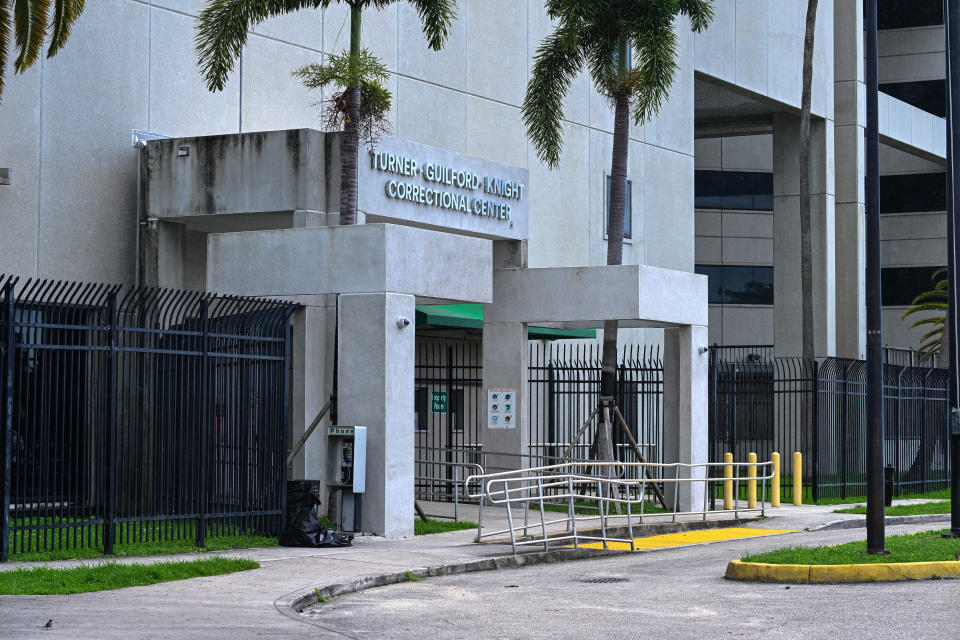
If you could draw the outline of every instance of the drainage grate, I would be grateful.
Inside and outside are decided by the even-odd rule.
[[[593,584],[597,584],[620,583],[629,582],[629,579],[625,578],[617,577],[600,577],[596,578],[592,578],[579,581],[583,583]]]

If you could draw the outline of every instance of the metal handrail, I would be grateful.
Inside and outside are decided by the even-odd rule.
[[[601,542],[605,550],[610,542],[626,543],[634,550],[634,515],[638,524],[642,524],[645,517],[668,516],[675,522],[678,516],[699,515],[706,521],[708,513],[732,513],[737,517],[742,513],[756,512],[765,513],[766,498],[766,482],[774,477],[773,462],[669,463],[631,463],[591,461],[559,464],[467,477],[465,488],[480,486],[480,492],[469,496],[480,500],[481,510],[484,502],[507,507],[508,529],[484,532],[478,528],[478,541],[509,533],[514,553],[521,544],[543,544],[546,551],[552,543],[571,541],[576,549],[583,541]],[[735,496],[739,497],[739,484],[744,481],[760,483],[761,493],[758,507],[740,507],[738,498],[734,500],[732,509],[709,510],[711,483],[732,482]],[[675,486],[672,512],[644,514],[647,485],[654,482]],[[702,510],[679,512],[680,485],[703,483]],[[629,538],[619,538],[609,535],[609,520],[625,517]],[[566,503],[567,517],[547,521],[544,506],[552,503]],[[540,510],[540,537],[530,537],[529,511],[532,505]],[[578,502],[596,501],[597,516],[578,516],[576,511],[584,506]],[[600,524],[600,534],[582,531],[576,525],[597,520]],[[524,512],[524,524],[515,526],[513,510],[515,505],[522,505]],[[733,477],[711,476],[710,469],[732,469],[736,471]],[[622,477],[630,468],[640,470],[636,479]],[[745,478],[738,472],[744,468],[755,470],[756,474]],[[598,473],[579,473],[577,467],[591,466]],[[651,481],[646,474],[647,470],[656,470],[660,478]],[[565,531],[550,533],[550,525],[564,525]],[[626,505],[626,516],[619,514],[620,507]],[[703,471],[703,477],[697,477],[694,472]],[[634,512],[634,505],[639,505],[639,513]],[[617,514],[611,514],[611,506],[616,509]],[[682,470],[690,477],[681,477]],[[587,493],[588,488],[596,493]]]

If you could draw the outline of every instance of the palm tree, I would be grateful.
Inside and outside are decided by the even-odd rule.
[[[614,123],[608,230],[607,265],[620,265],[622,260],[630,121],[631,111],[635,123],[639,124],[655,116],[667,96],[677,69],[677,34],[673,23],[678,14],[689,16],[693,31],[699,32],[707,27],[713,15],[712,0],[592,0],[546,0],[547,13],[556,23],[556,28],[538,47],[522,110],[528,136],[541,160],[551,168],[558,166],[562,144],[563,101],[575,76],[583,69],[588,69],[596,89],[610,101],[615,113]],[[612,406],[616,383],[618,322],[608,320],[604,325],[600,391],[601,403],[607,409]],[[594,445],[595,455],[601,459],[613,459],[610,419],[604,410],[603,428],[597,430]],[[636,52],[637,65],[630,65],[630,51]]]
[[[806,17],[803,55],[799,161],[800,183],[801,298],[802,306],[802,356],[806,359],[815,358],[815,339],[814,334],[812,256],[810,161],[811,153],[811,116],[813,61],[818,0],[808,0]]]
[[[932,313],[932,315],[916,320],[911,324],[910,328],[928,326],[929,330],[920,340],[921,346],[917,348],[921,355],[921,361],[925,361],[941,351],[944,336],[949,293],[948,285],[947,268],[942,268],[935,271],[931,277],[935,284],[932,290],[922,293],[915,298],[912,305],[903,313],[902,319],[918,313]]]
[[[37,61],[44,47],[45,41],[49,33],[50,40],[47,50],[47,58],[53,57],[65,44],[74,23],[84,9],[85,0],[13,0],[0,0],[0,101],[5,87],[4,78],[8,56],[15,49],[17,55],[13,63],[14,73],[23,74]],[[15,44],[11,47],[11,32]]]
[[[304,9],[325,9],[338,0],[211,0],[200,15],[195,41],[202,73],[207,87],[212,91],[222,90],[246,42],[249,29],[268,18]],[[343,113],[344,135],[341,156],[340,224],[355,224],[356,218],[358,153],[359,149],[359,124],[361,120],[361,104],[362,68],[370,66],[369,56],[361,47],[362,10],[368,7],[380,9],[401,0],[341,0],[350,7],[351,31],[349,59],[353,69],[338,75],[354,79],[350,86],[346,86],[339,100]],[[407,0],[417,9],[429,46],[435,50],[441,49],[447,38],[455,15],[455,0]],[[318,86],[326,84],[317,78],[321,70],[318,66],[312,76],[306,67],[298,72],[301,78]],[[379,98],[384,98],[382,92],[377,91]]]

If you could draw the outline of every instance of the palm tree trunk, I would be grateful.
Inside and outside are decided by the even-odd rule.
[[[347,87],[348,116],[345,127],[341,152],[340,213],[340,225],[351,225],[356,223],[356,212],[358,189],[358,165],[359,139],[358,124],[360,101],[360,90],[358,86]],[[361,8],[359,4],[350,3],[351,11],[351,62],[355,64],[359,57],[361,46]]]
[[[621,265],[622,261],[629,146],[629,95],[625,89],[621,89],[615,97],[615,113],[613,147],[611,170],[610,205],[607,233],[608,239],[607,265]],[[618,322],[614,320],[604,321],[604,333],[601,366],[601,377],[600,394],[602,399],[615,397],[616,388],[618,349]],[[612,425],[607,417],[607,412],[601,412],[603,418],[594,443],[595,457],[600,460],[615,460],[612,434]]]
[[[810,178],[811,150],[811,109],[814,43],[818,0],[808,0],[805,30],[802,77],[799,166],[800,178],[800,243],[802,326],[802,357],[815,368],[815,333],[813,303],[811,184]],[[801,407],[802,442],[812,448],[815,419],[812,396]],[[811,448],[805,454],[814,453]]]

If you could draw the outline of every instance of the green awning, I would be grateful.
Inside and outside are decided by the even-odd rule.
[[[418,325],[429,325],[443,327],[482,329],[483,323],[483,304],[460,304],[458,305],[417,305],[416,310],[416,321]],[[539,327],[529,327],[529,333],[531,337],[543,338],[592,339],[596,338],[596,331],[592,329],[555,329]]]

